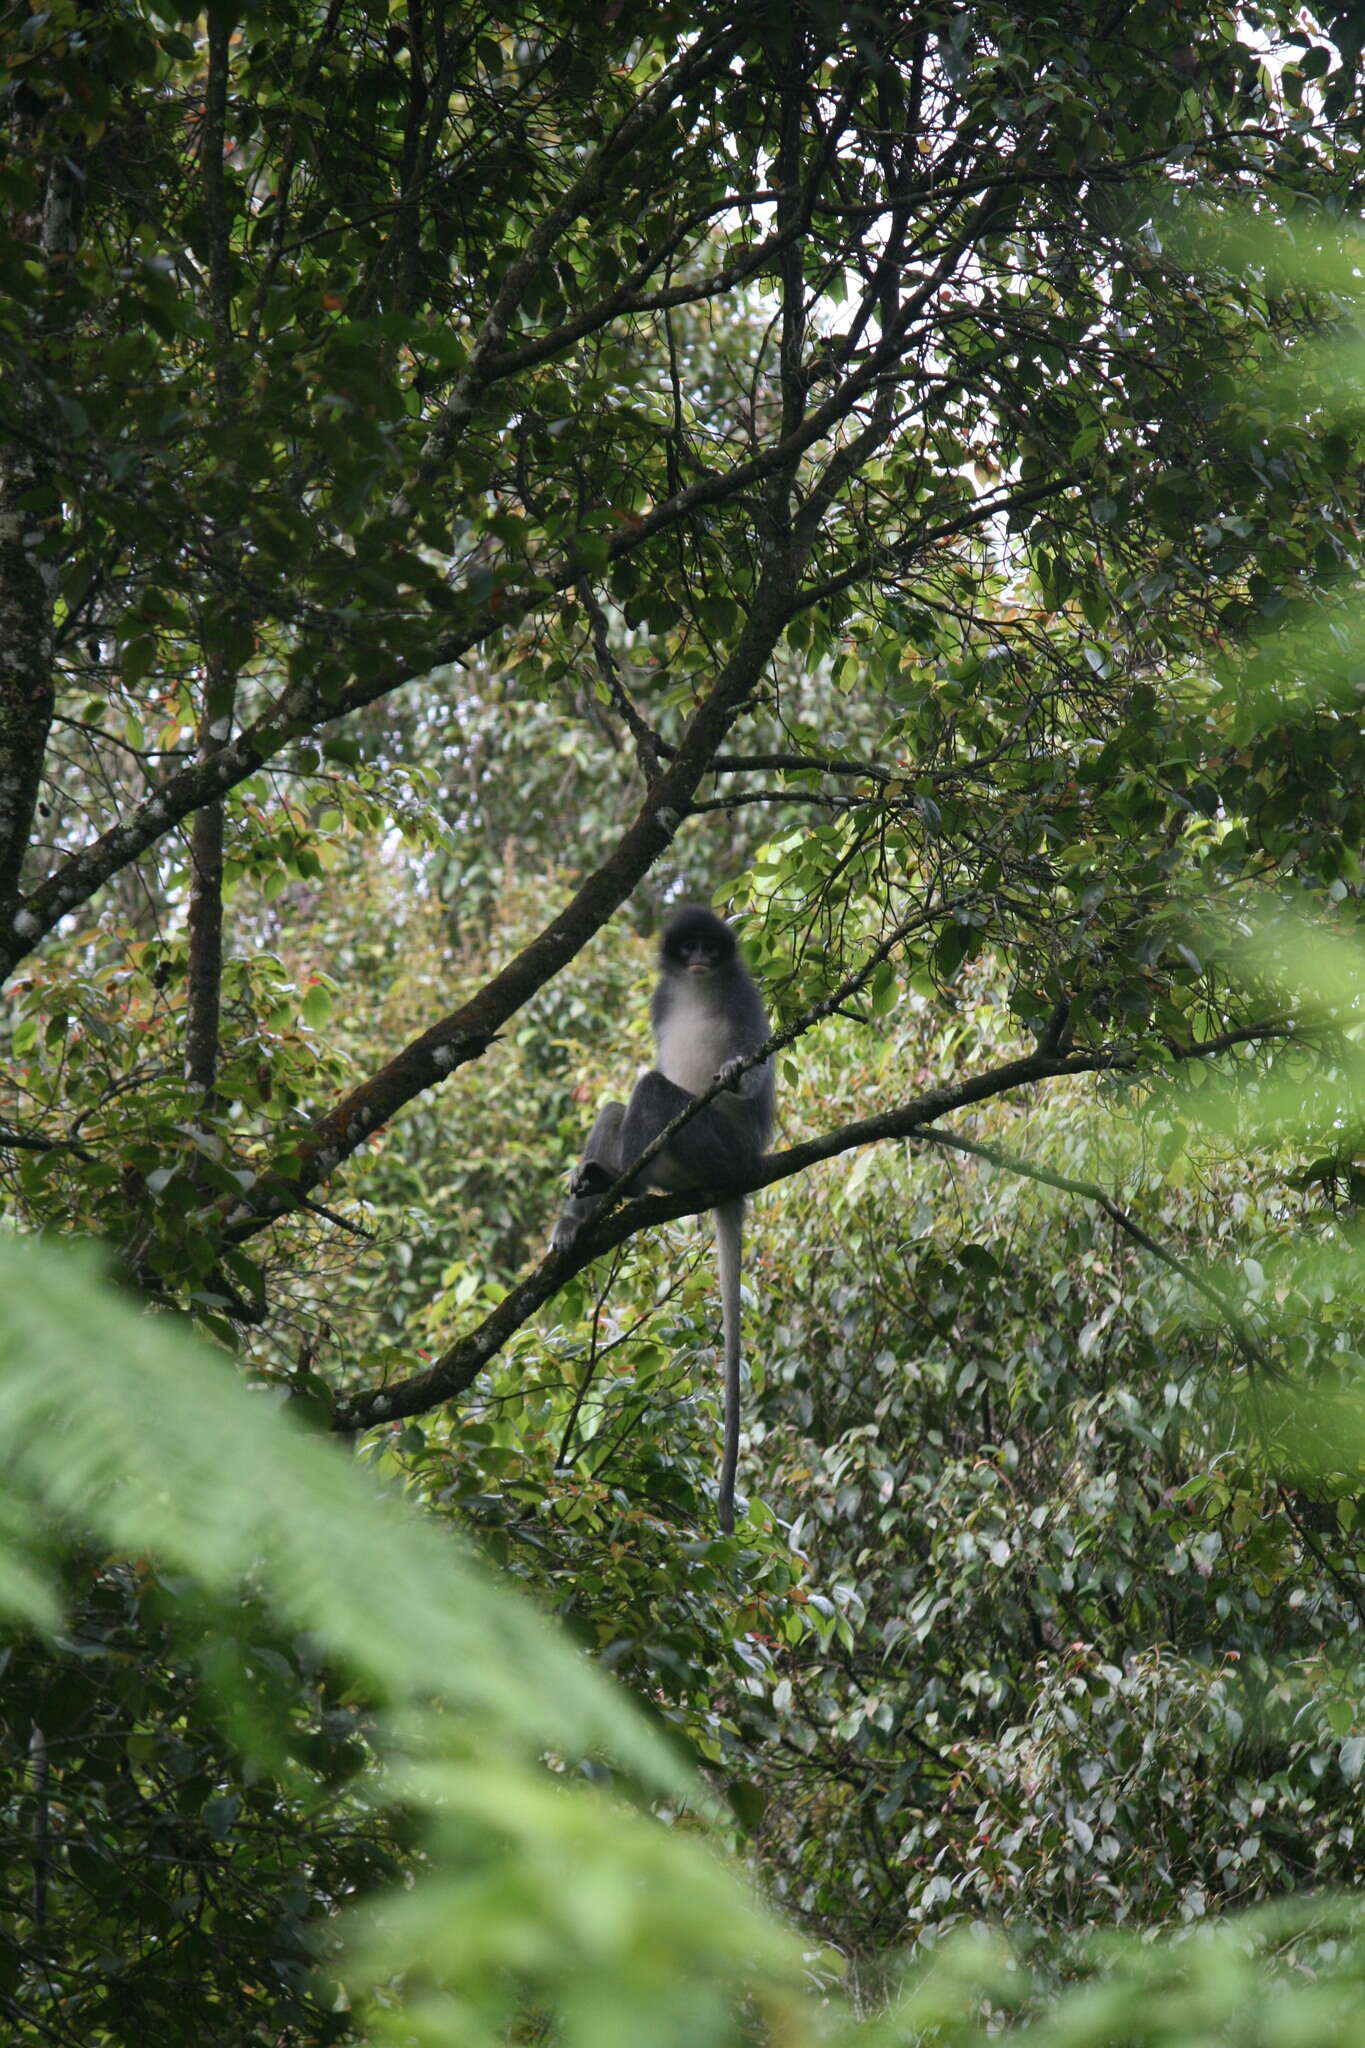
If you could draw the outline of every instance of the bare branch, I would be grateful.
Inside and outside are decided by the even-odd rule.
[[[551,1251],[476,1328],[459,1339],[426,1371],[387,1389],[338,1401],[331,1426],[342,1434],[426,1411],[459,1397],[516,1331],[576,1273],[641,1230],[714,1207],[721,1191],[691,1190],[684,1193],[644,1197],[628,1202],[613,1214],[596,1216],[567,1252]],[[1049,1078],[1104,1069],[1117,1063],[1115,1054],[1101,1052],[1054,1057],[1035,1052],[965,1080],[932,1089],[905,1106],[840,1128],[764,1158],[746,1179],[723,1191],[726,1196],[757,1191],[862,1145],[916,1136],[925,1125],[966,1106]]]
[[[607,618],[587,579],[581,577],[575,587],[589,619],[598,668],[613,704],[632,735],[640,768],[647,786],[659,775],[661,746],[658,736],[640,714],[625,688],[610,646]]]

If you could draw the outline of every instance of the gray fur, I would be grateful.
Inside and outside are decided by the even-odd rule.
[[[658,1064],[639,1079],[627,1105],[609,1101],[597,1116],[551,1239],[555,1249],[567,1249],[594,1213],[603,1193],[685,1105],[764,1042],[770,1032],[765,1008],[727,924],[708,910],[693,906],[676,912],[665,925],[660,946],[660,978],[650,1004]],[[775,1086],[770,1059],[730,1076],[725,1090],[691,1119],[628,1187],[628,1193],[698,1187],[722,1189],[746,1176],[766,1150],[773,1126]],[[738,1449],[740,1354],[739,1311],[743,1198],[738,1196],[715,1210],[725,1355],[725,1442],[719,1490],[719,1520],[726,1534],[733,1530],[735,1468]]]

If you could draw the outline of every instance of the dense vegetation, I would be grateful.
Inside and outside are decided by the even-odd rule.
[[[4,1441],[0,2013],[21,2043],[979,2040],[1011,2020],[1036,2042],[1354,2040],[1365,1961],[1349,1896],[1365,1835],[1365,1569],[1359,1367],[1361,741],[1359,280],[1351,237],[1363,175],[1355,10],[1199,4],[542,5],[53,3],[4,9],[0,387],[0,1441]],[[571,1255],[544,1253],[561,1179],[597,1100],[647,1061],[650,948],[663,906],[690,894],[734,914],[775,1016],[782,1128],[753,1189],[742,1524],[715,1536],[716,1310],[701,1192],[615,1206]]]

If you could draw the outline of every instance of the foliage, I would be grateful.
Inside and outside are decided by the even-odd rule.
[[[117,1244],[132,1278],[246,1325],[269,1314],[267,1228],[298,1216],[396,1114],[486,1048],[661,862],[713,882],[755,846],[745,813],[776,825],[743,893],[766,916],[761,952],[798,1016],[898,930],[870,994],[893,1002],[896,970],[942,983],[983,946],[1009,947],[1017,1022],[1041,1031],[1063,1000],[1070,1043],[1105,1061],[1204,1041],[1257,1015],[1191,928],[1192,907],[1277,863],[1316,885],[1340,881],[1362,804],[1351,750],[1324,820],[1318,768],[1338,714],[1319,706],[1292,747],[1246,722],[1197,657],[1349,571],[1355,415],[1321,353],[1300,345],[1295,408],[1285,407],[1279,345],[1343,334],[1354,317],[1341,279],[1208,242],[1224,200],[1258,190],[1306,259],[1324,243],[1314,206],[1350,188],[1359,140],[1321,39],[1263,9],[1295,47],[1264,66],[1219,13],[1147,4],[1118,31],[1089,4],[1022,20],[1012,9],[750,10],[693,27],[686,11],[545,6],[511,24],[464,9],[402,20],[359,0],[326,11],[270,0],[242,18],[64,1],[10,38],[5,442],[15,674],[1,735],[15,798],[3,815],[4,965],[16,970],[11,1188],[29,1217],[87,1227]],[[337,990],[325,955],[286,970],[262,935],[291,893],[355,875],[350,834],[397,833],[472,914],[486,910],[508,828],[561,855],[565,815],[581,818],[583,875],[566,908],[359,1076],[316,1041]]]
[[[0,1993],[11,2039],[110,2042],[292,2038],[325,2043],[350,2033],[349,2015],[336,2002],[335,1973],[334,1907],[394,1880],[411,1858],[412,1830],[365,1795],[343,1792],[373,1755],[363,1693],[328,1670],[314,1642],[273,1625],[259,1600],[245,1598],[206,1616],[183,1573],[151,1561],[101,1557],[72,1547],[61,1576],[67,1620],[53,1639],[19,1636],[4,1648],[3,1750],[8,1787],[2,1808],[8,1898],[0,1957]]]
[[[346,2039],[493,2041],[515,2019],[568,2041],[860,2040],[970,2043],[990,2037],[1004,2012],[1027,2012],[1034,1980],[989,1945],[951,1949],[882,2019],[857,2028],[798,1995],[793,1951],[689,1833],[633,1817],[622,1797],[548,1778],[532,1761],[539,1742],[602,1777],[602,1742],[661,1796],[686,1791],[677,1766],[580,1663],[473,1565],[247,1393],[164,1321],[135,1316],[66,1259],[5,1247],[0,1402],[6,1429],[7,1530],[3,1583],[11,1640],[3,1736],[11,1765],[30,1726],[28,1791],[7,1804],[15,1912],[0,1987],[16,2040],[119,2041]],[[1191,1945],[1078,1952],[1082,1983],[1023,2034],[1038,2043],[1177,2042],[1199,2023],[1235,2045],[1356,2038],[1362,1950],[1353,1913],[1321,1904],[1228,1925]],[[312,1974],[301,1905],[370,1900]],[[30,1629],[52,1630],[61,1598],[81,1600],[82,1625],[42,1658]],[[168,1490],[164,1474],[183,1468],[198,1484]],[[301,1725],[308,1695],[321,1717]],[[145,1638],[163,1630],[161,1660]]]
[[[452,1542],[439,1540],[347,1469],[336,1453],[288,1426],[162,1320],[139,1318],[53,1254],[4,1245],[2,1411],[9,1525],[42,1539],[8,1564],[2,1587],[10,1622],[54,1629],[63,1557],[72,1557],[85,1595],[83,1630],[48,1660],[20,1636],[17,1691],[6,1702],[11,1766],[31,1724],[41,1730],[42,1790],[24,1803],[42,1871],[24,1940],[8,1943],[6,2004],[17,2024],[26,2000],[36,2039],[181,2039],[185,1999],[233,2039],[244,1994],[217,1977],[245,1953],[275,1984],[245,2002],[256,2039],[311,2017],[313,2039],[345,2030],[306,1997],[295,1917],[324,1896],[335,1906],[394,1870],[373,1807],[402,1802],[405,1834],[424,1815],[423,1881],[364,1922],[365,1970],[385,1981],[404,1970],[415,1996],[404,2020],[454,2038],[489,2038],[505,2011],[546,1996],[564,2013],[565,2039],[596,2039],[599,2017],[647,2006],[655,2038],[693,2039],[699,2003],[717,2040],[735,1970],[790,1976],[792,1952],[688,1833],[631,1819],[624,1798],[632,1776],[661,1799],[687,1799],[686,1775],[592,1671]],[[125,1611],[140,1580],[187,1673],[126,1656]],[[548,1780],[537,1760],[547,1747],[599,1777],[605,1749],[626,1773],[616,1800]],[[247,1747],[246,1766],[226,1762],[199,1694],[206,1685]],[[387,1763],[348,1812],[344,1787],[376,1741]],[[185,1872],[182,1890],[147,1865],[168,1853]],[[312,1730],[296,1724],[311,1689],[327,1710]],[[251,1758],[258,1738],[271,1743],[279,1784]],[[102,1919],[114,1935],[101,1960],[90,1952]],[[118,1847],[141,1849],[131,1888]],[[144,1566],[90,1558],[148,1550]]]
[[[1273,1362],[1250,1385],[1233,1327],[1098,1207],[971,1158],[954,1169],[946,1201],[943,1153],[927,1143],[896,1159],[872,1156],[787,1200],[763,1222],[765,1316],[751,1464],[814,1584],[835,1595],[845,1626],[785,1645],[768,1680],[768,1716],[784,1739],[760,1755],[754,1853],[781,1897],[876,1984],[886,1955],[968,1917],[1001,1915],[1039,1970],[1063,1967],[1081,1930],[1096,1924],[1187,1925],[1232,1904],[1354,1881],[1358,1855],[1365,1675],[1354,1649],[1365,1571],[1354,1515],[1336,1504],[1359,1480],[1285,1469],[1274,1380],[1309,1326],[1336,1382],[1356,1388],[1353,1355],[1309,1307],[1307,1289],[1328,1270],[1347,1289],[1339,1226],[1301,1202],[1286,1210],[1273,1157],[1257,1173],[1208,1147],[1144,1187],[1164,1137],[1148,1100],[1138,1136],[1117,1101],[1100,1117],[1074,1097],[1018,1116],[980,1115],[972,1136],[1065,1177],[1095,1171],[1166,1257],[1203,1261],[1226,1243],[1264,1283],[1258,1317]],[[927,1007],[886,1051],[898,1065],[944,1058],[944,1032]],[[977,974],[956,1031],[989,1029],[990,990]],[[1294,1398],[1305,1420],[1315,1397],[1298,1377]],[[840,1229],[817,1234],[816,1216],[834,1209]]]
[[[357,2024],[403,2039],[838,2037],[797,1992],[793,1954],[687,1838],[700,1775],[768,1892],[869,1999],[958,1922],[988,1911],[1009,1929],[1009,1969],[966,1947],[874,2028],[969,2040],[1011,2018],[1040,2040],[1180,2037],[1182,2010],[1231,2039],[1328,2038],[1357,1987],[1347,1915],[1095,1960],[1096,1922],[1152,1931],[1353,1876],[1361,1763],[1358,1327],[1360,742],[1358,264],[1337,236],[1361,181],[1356,12],[1177,0],[1013,6],[474,6],[58,0],[0,9],[0,973],[0,1180],[16,1230],[98,1239],[142,1321],[75,1281],[5,1295],[9,1585],[18,1613],[5,1744],[29,1778],[6,1810],[47,1877],[0,1991],[57,2039],[328,2039]],[[746,1518],[732,1543],[712,1537],[713,1288],[686,1194],[608,1216],[574,1255],[539,1259],[555,1187],[596,1098],[645,1058],[646,938],[682,892],[727,904],[772,998],[787,1136],[755,1211]],[[448,1548],[266,1412],[274,1402],[339,1435],[572,1629],[572,1654]],[[168,1310],[216,1339],[216,1371],[172,1353]],[[612,1806],[549,1781],[627,1764]],[[338,1908],[373,1891],[384,1905],[342,1957]],[[608,1698],[590,1661],[625,1680],[644,1716]],[[628,1788],[672,1826],[627,1817]]]

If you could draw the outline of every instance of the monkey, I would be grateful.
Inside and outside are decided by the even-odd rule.
[[[725,1089],[682,1127],[627,1187],[627,1194],[723,1187],[747,1175],[767,1149],[774,1120],[774,1080],[770,1058],[739,1071],[744,1058],[758,1049],[770,1035],[766,1010],[729,926],[708,909],[690,905],[674,912],[664,924],[659,951],[660,976],[650,1004],[657,1065],[638,1079],[628,1104],[607,1102],[594,1122],[551,1240],[554,1250],[567,1250],[598,1207],[601,1197],[641,1152],[699,1094],[720,1078]],[[719,1203],[715,1213],[724,1356],[724,1443],[718,1491],[718,1518],[723,1534],[733,1533],[740,1404],[740,1297],[743,1196]]]

